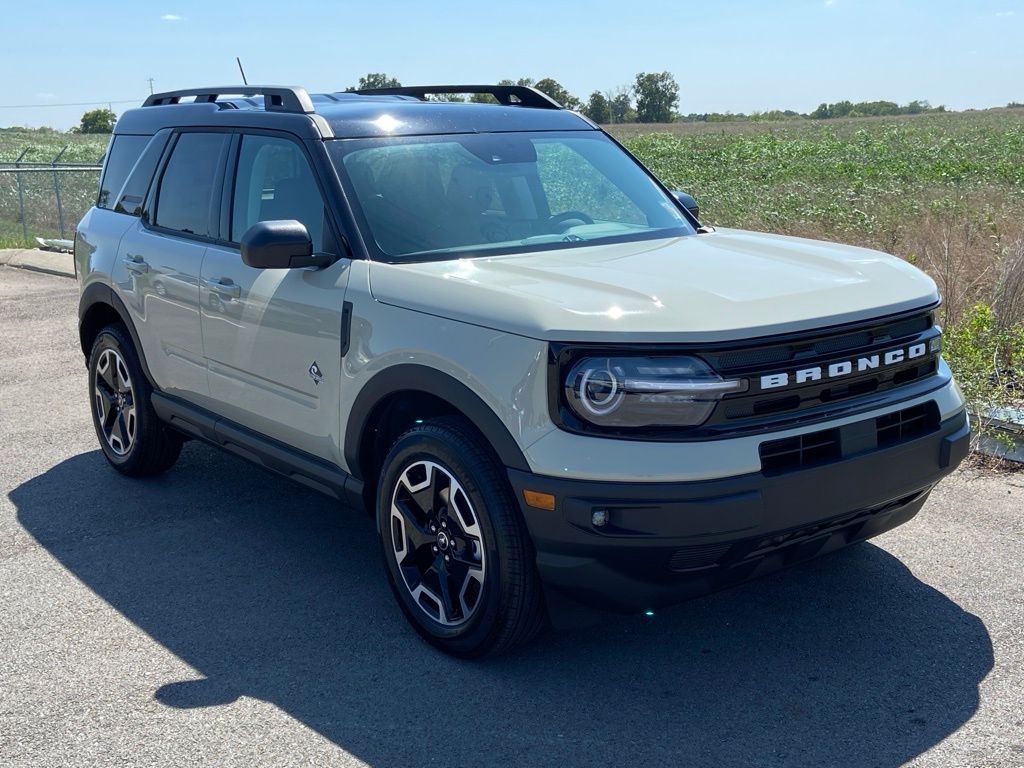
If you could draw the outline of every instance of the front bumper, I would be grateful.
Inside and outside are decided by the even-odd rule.
[[[932,487],[959,464],[968,452],[970,429],[963,410],[927,434],[891,446],[858,453],[844,451],[842,458],[816,466],[773,474],[760,472],[716,480],[670,483],[624,483],[560,478],[508,470],[536,549],[538,569],[551,604],[566,598],[603,611],[628,612],[662,606],[739,583],[877,535],[911,519],[922,507]],[[527,506],[522,493],[525,489],[553,494],[557,501],[553,512]],[[608,510],[608,522],[599,528],[591,524],[594,510]]]

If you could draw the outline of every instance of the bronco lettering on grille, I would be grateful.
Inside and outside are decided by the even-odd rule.
[[[852,359],[799,369],[791,372],[781,372],[760,376],[760,385],[762,390],[781,388],[794,384],[802,384],[810,382],[840,378],[854,374],[891,366],[926,355],[928,348],[927,343],[919,343],[908,347],[903,347]]]

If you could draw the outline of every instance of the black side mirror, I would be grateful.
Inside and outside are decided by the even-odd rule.
[[[699,219],[699,207],[697,201],[692,196],[685,192],[676,190],[672,193],[678,202],[691,213],[694,217]]]
[[[305,226],[297,220],[274,220],[259,222],[251,226],[242,236],[240,246],[242,260],[247,266],[263,269],[283,269],[307,267],[321,267],[329,265],[334,259],[328,254],[314,254],[311,238]]]

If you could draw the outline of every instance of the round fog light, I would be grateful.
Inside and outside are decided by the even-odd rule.
[[[599,528],[606,525],[609,520],[609,514],[608,510],[601,509],[593,511],[592,515],[592,525]]]

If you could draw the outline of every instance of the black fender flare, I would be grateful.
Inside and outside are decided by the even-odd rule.
[[[493,410],[471,388],[449,375],[422,364],[396,364],[379,372],[369,380],[356,397],[349,415],[344,442],[344,455],[349,472],[361,479],[360,448],[363,436],[375,407],[387,397],[402,392],[413,392],[429,394],[447,403],[467,417],[490,444],[506,467],[526,472],[531,471],[522,451],[506,426]]]
[[[113,290],[111,286],[105,283],[95,282],[86,287],[80,298],[79,305],[79,335],[83,353],[87,361],[91,350],[86,348],[85,339],[83,335],[83,326],[92,309],[98,305],[104,305],[112,309],[118,316],[127,329],[140,361],[142,369],[149,383],[154,390],[159,390],[149,369],[138,334],[129,312],[123,301]]]

